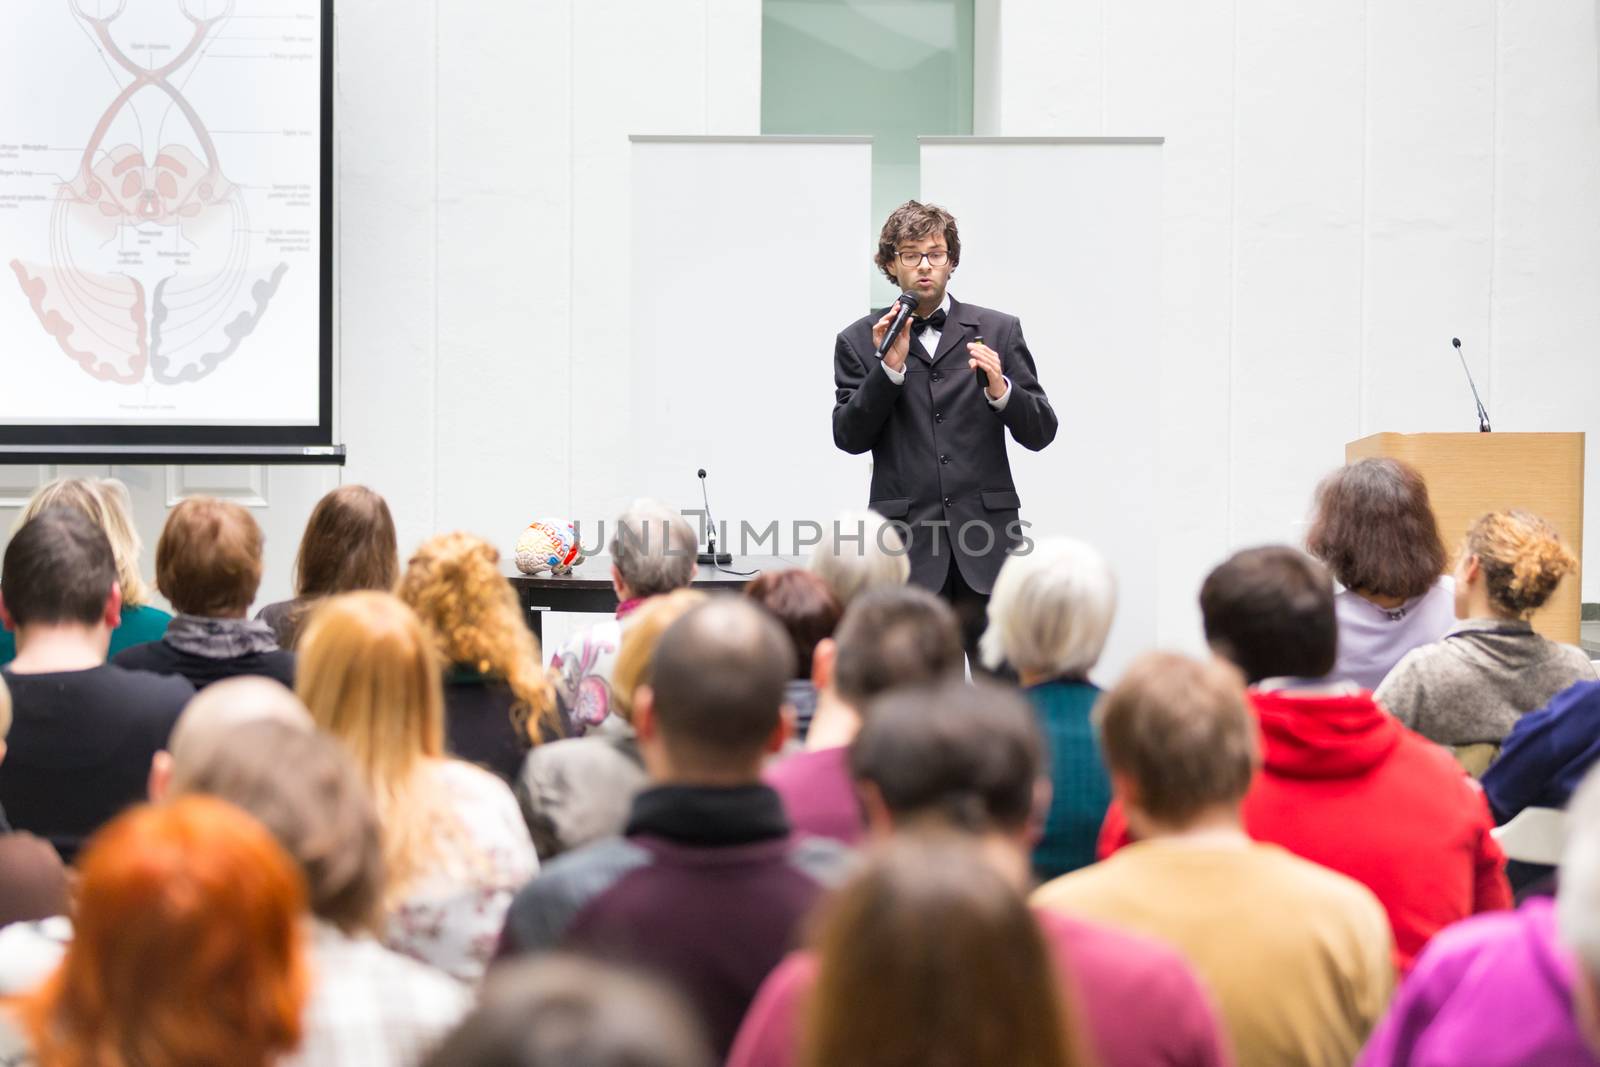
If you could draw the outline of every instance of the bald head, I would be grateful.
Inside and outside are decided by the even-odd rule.
[[[657,647],[652,668],[652,716],[664,744],[676,759],[693,754],[697,763],[721,763],[730,768],[760,757],[779,727],[786,681],[794,675],[794,652],[787,634],[770,615],[744,598],[718,597],[684,615],[665,631]]]
[[[311,731],[313,723],[305,707],[290,690],[277,681],[257,676],[239,676],[214,683],[203,689],[188,702],[173,729],[168,746],[174,765],[181,768],[201,759],[240,726],[258,721],[275,721]]]

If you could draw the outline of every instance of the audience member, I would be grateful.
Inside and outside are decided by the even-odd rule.
[[[613,664],[631,615],[650,598],[690,585],[695,573],[698,542],[694,530],[677,511],[655,500],[642,499],[635,502],[620,516],[608,546],[613,589],[619,602],[614,618],[596,623],[576,633],[552,657],[551,667],[558,677],[558,692],[574,731],[580,735],[596,732],[627,732],[627,723],[613,717],[614,693],[611,682]]]
[[[131,516],[131,505],[125,485],[120,480],[64,478],[46,483],[34,492],[13,526],[13,532],[48,508],[67,507],[80,511],[104,531],[112,547],[122,599],[119,621],[112,631],[108,655],[113,655],[127,647],[160,638],[173,616],[149,604],[148,590],[139,569],[142,546]],[[0,667],[16,656],[15,634],[0,628]]]
[[[1458,756],[1471,773],[1481,774],[1519,717],[1539,707],[1576,682],[1597,679],[1595,667],[1580,649],[1551,641],[1534,632],[1527,618],[1550,598],[1565,575],[1577,569],[1577,560],[1548,522],[1530,513],[1513,509],[1484,515],[1469,530],[1455,573],[1455,608],[1460,621],[1443,639],[1406,654],[1377,690],[1376,698],[1405,724],[1431,740],[1458,750]]]
[[[993,671],[1008,663],[1015,670],[1034,708],[1049,747],[1052,800],[1043,833],[1033,853],[1034,870],[1043,881],[1093,863],[1098,834],[1110,800],[1110,784],[1095,741],[1089,715],[1101,691],[1088,678],[1102,651],[1112,624],[1116,598],[1115,579],[1105,559],[1087,543],[1068,539],[1036,540],[1032,553],[1009,556],[1001,569],[988,604],[989,625],[979,644],[985,664]]]
[[[175,763],[194,765],[209,757],[204,751],[211,746],[229,744],[234,729],[262,721],[272,721],[309,731],[315,727],[303,703],[282,683],[260,676],[243,675],[222,680],[200,691],[185,705],[174,726],[165,749],[156,753],[150,769],[149,794],[151,799],[161,799],[168,790]]]
[[[655,597],[635,613],[623,634],[612,674],[612,728],[586,737],[569,738],[539,746],[528,754],[516,785],[516,793],[541,861],[590,843],[623,833],[636,795],[646,786],[647,778],[632,722],[634,694],[640,684],[649,683],[649,670],[659,638],[674,621],[707,599],[707,594],[687,588]]]
[[[1479,790],[1443,750],[1401,726],[1355,683],[1330,684],[1321,680],[1334,659],[1337,631],[1332,586],[1322,565],[1288,546],[1239,551],[1205,579],[1200,598],[1206,636],[1214,651],[1235,663],[1246,675],[1264,749],[1264,764],[1244,802],[1244,825],[1254,840],[1273,843],[1367,885],[1386,907],[1403,972],[1437,931],[1471,914],[1511,906],[1503,853],[1491,835],[1493,823]],[[1120,810],[1109,812],[1105,829],[1108,844],[1123,826]]]
[[[358,1060],[369,1067],[415,1067],[467,1010],[470,998],[465,988],[431,968],[381,947],[371,938],[383,889],[381,842],[375,812],[359,773],[339,742],[315,730],[306,708],[281,684],[260,677],[238,677],[213,684],[189,702],[172,733],[171,753],[160,753],[152,770],[150,795],[157,803],[186,795],[208,795],[234,804],[263,823],[298,865],[307,885],[312,924],[310,943],[312,985],[303,1016],[304,1038],[295,1054],[278,1062],[283,1067],[337,1067]],[[47,974],[71,942],[70,923],[63,931],[41,923],[12,925],[0,933],[0,994],[16,990],[29,971]]]
[[[1035,892],[1035,904],[1155,936],[1181,949],[1216,994],[1242,1067],[1350,1064],[1385,1007],[1394,978],[1392,938],[1383,908],[1360,883],[1246,835],[1239,810],[1259,761],[1256,734],[1238,672],[1220,661],[1204,664],[1171,653],[1153,653],[1140,658],[1095,709],[1115,794],[1140,840],[1100,863],[1051,881]]]
[[[905,585],[909,578],[910,564],[904,538],[899,527],[876,512],[869,510],[864,512],[848,511],[834,518],[832,529],[815,548],[808,560],[808,568],[825,581],[843,611],[861,594],[879,588]]]
[[[261,529],[249,511],[235,502],[195,496],[181,501],[170,513],[156,548],[157,587],[178,612],[161,639],[124,650],[113,659],[120,666],[185,677],[198,689],[223,678],[241,675],[262,675],[290,686],[294,685],[295,656],[280,649],[269,625],[246,617],[261,580],[263,543]]]
[[[501,948],[507,955],[562,946],[656,969],[677,981],[701,1014],[718,1055],[726,1055],[736,1029],[759,983],[791,947],[796,928],[844,859],[835,843],[793,836],[778,795],[759,781],[762,759],[782,746],[789,728],[780,704],[794,661],[787,637],[768,615],[741,598],[723,597],[697,607],[672,624],[660,639],[651,668],[651,682],[635,689],[633,721],[653,786],[637,796],[624,836],[562,855],[516,897],[508,915]]]
[[[1039,731],[1028,703],[1007,689],[950,681],[939,686],[905,689],[879,699],[851,749],[851,768],[867,811],[871,839],[882,842],[892,835],[928,832],[964,834],[979,846],[977,863],[995,868],[1020,892],[1031,886],[1030,851],[1049,788]],[[1064,994],[1081,1014],[1087,1044],[1100,1067],[1208,1067],[1232,1062],[1213,1009],[1187,964],[1170,947],[1044,910],[1034,914],[1054,960]],[[767,978],[744,1020],[728,1067],[788,1067],[796,1061],[800,1016],[810,997],[818,965],[814,952],[793,953]],[[907,950],[907,945],[887,949],[888,956]]]
[[[1306,543],[1310,554],[1324,563],[1343,588],[1334,597],[1338,624],[1338,657],[1329,679],[1353,682],[1368,691],[1375,690],[1399,659],[1413,649],[1441,638],[1455,625],[1454,579],[1445,574],[1446,556],[1423,477],[1410,465],[1391,458],[1367,458],[1334,470],[1319,485]]]
[[[102,829],[85,849],[75,910],[75,934],[59,966],[38,990],[11,1005],[14,1032],[0,1032],[0,1062],[57,1065],[161,1064],[170,1067],[270,1067],[298,1044],[308,978],[299,919],[306,902],[300,876],[281,848],[259,824],[228,804],[211,798],[191,797],[166,806],[141,808],[124,814]]]
[[[377,817],[359,772],[338,741],[314,729],[302,707],[293,718],[270,717],[240,725],[223,705],[205,703],[209,689],[187,708],[175,734],[184,740],[174,751],[169,796],[208,795],[230,802],[261,821],[299,866],[307,885],[312,922],[309,941],[312,982],[303,1017],[304,1038],[296,1054],[280,1062],[283,1067],[342,1067],[353,1062],[369,1067],[416,1067],[471,1007],[469,990],[437,971],[381,946],[372,936],[379,920],[384,878],[381,840]]]
[[[12,826],[44,837],[70,863],[84,839],[126,806],[142,799],[153,754],[162,748],[193,687],[183,678],[165,678],[104,662],[110,637],[120,618],[120,595],[113,552],[103,530],[78,510],[51,507],[18,529],[6,548],[0,571],[0,620],[17,635],[19,656],[2,671],[14,705],[6,760],[0,764],[0,805]]]
[[[1496,820],[1504,824],[1528,807],[1565,808],[1574,791],[1600,758],[1600,681],[1578,683],[1558,694],[1545,706],[1519,718],[1501,749],[1499,756],[1483,775],[1482,784]]]
[[[390,593],[358,592],[327,598],[301,633],[299,693],[317,724],[346,744],[369,787],[382,827],[387,880],[382,939],[386,945],[469,983],[481,979],[513,892],[537,871],[537,858],[513,797],[504,783],[479,767],[444,757],[442,691],[438,661],[430,640],[413,612]]]
[[[444,690],[447,750],[453,755],[491,770],[509,784],[514,781],[530,748],[542,740],[554,740],[562,735],[552,685],[544,673],[538,643],[524,621],[516,593],[501,571],[499,553],[490,543],[460,532],[431,537],[411,558],[397,588],[398,595],[416,612],[447,665]]]
[[[429,1060],[426,1067],[711,1067],[715,1062],[690,1008],[671,989],[645,977],[579,957],[547,955],[536,960],[509,964],[492,972],[485,985],[482,1004]]]
[[[840,605],[821,577],[800,568],[763,572],[745,587],[744,593],[770,612],[786,629],[797,654],[796,676],[786,686],[785,703],[794,710],[796,738],[803,743],[815,713],[818,695],[813,678],[815,652],[821,641],[832,637],[843,613]]]
[[[1359,1067],[1595,1067],[1600,1064],[1600,854],[1600,775],[1589,774],[1573,800],[1557,898],[1530,898],[1519,910],[1477,917],[1450,928],[1432,942],[1403,986],[1358,1063]]]
[[[848,745],[856,736],[874,698],[897,687],[923,683],[962,673],[965,656],[959,624],[947,602],[915,586],[876,589],[857,598],[846,612],[834,638],[819,642],[812,674],[819,690],[818,708],[805,751],[773,764],[764,777],[780,797],[795,830],[853,844],[863,836],[862,817],[848,767]]]
[[[39,920],[66,913],[68,902],[68,883],[65,870],[57,853],[48,843],[27,832],[11,830],[5,819],[4,811],[0,809],[0,928],[16,922]],[[11,700],[5,681],[0,677],[0,764],[5,760],[7,736],[12,720]]]
[[[269,624],[283,649],[294,650],[310,613],[323,598],[347,591],[392,591],[400,573],[395,525],[384,497],[364,485],[343,485],[325,494],[313,508],[299,546],[294,567],[294,599],[266,604],[255,617]]]
[[[985,863],[979,846],[958,838],[912,838],[886,845],[826,906],[817,933],[817,973],[803,1027],[800,1062],[809,1067],[917,1067],[964,1064],[1076,1067],[1096,1062],[1086,1054],[1081,1011],[1062,992],[1044,937],[1014,882]]]

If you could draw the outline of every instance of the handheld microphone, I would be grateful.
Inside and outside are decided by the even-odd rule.
[[[717,528],[712,517],[706,485],[707,471],[701,467],[696,473],[702,484],[703,500],[706,512],[708,551],[697,554],[697,563],[716,566],[733,563],[731,553],[718,553],[716,535]]]
[[[917,298],[908,292],[902,292],[896,302],[897,312],[877,349],[877,355],[881,360],[892,346],[917,307]]]
[[[1451,342],[1457,353],[1472,392],[1476,407],[1479,424],[1479,432],[1486,433],[1491,432],[1489,416],[1482,402],[1461,350],[1461,339],[1453,337]]]

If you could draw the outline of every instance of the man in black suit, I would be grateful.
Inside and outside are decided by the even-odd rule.
[[[907,540],[912,583],[940,594],[953,604],[961,620],[968,654],[974,665],[987,599],[1007,551],[1027,541],[1006,453],[1005,430],[1027,449],[1038,451],[1053,441],[1059,422],[1040,383],[1017,317],[953,300],[945,289],[961,255],[955,218],[941,208],[911,200],[894,211],[882,228],[875,262],[888,278],[917,298],[916,315],[881,360],[876,353],[897,309],[861,317],[837,335],[834,362],[836,390],[833,425],[835,443],[847,453],[874,455],[869,506],[897,525]]]

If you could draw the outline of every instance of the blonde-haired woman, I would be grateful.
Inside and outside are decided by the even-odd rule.
[[[1577,569],[1577,559],[1546,520],[1522,510],[1487,513],[1469,529],[1455,571],[1456,616],[1461,620],[1443,639],[1407,653],[1375,692],[1376,699],[1408,726],[1437,743],[1453,747],[1468,770],[1480,775],[1518,719],[1576,682],[1596,678],[1595,667],[1580,649],[1548,640],[1533,631],[1528,617],[1546,603],[1564,577]]]
[[[383,941],[389,946],[469,983],[480,979],[493,952],[511,895],[537,872],[537,858],[509,788],[490,773],[444,755],[444,719],[440,671],[432,640],[414,613],[397,598],[387,593],[359,592],[331,597],[314,611],[300,641],[297,692],[320,727],[344,742],[363,772],[380,816],[389,881],[385,895]]]
[[[66,506],[87,516],[105,531],[113,551],[122,601],[120,623],[112,633],[107,658],[130,646],[161,639],[174,616],[149,604],[149,588],[139,572],[142,544],[131,516],[131,503],[126,486],[117,479],[58,478],[41,486],[34,492],[13,525],[12,532],[46,509]],[[13,660],[16,654],[14,636],[0,627],[0,666]]]
[[[501,572],[499,552],[490,543],[469,534],[457,532],[429,538],[411,558],[399,583],[397,595],[413,609],[430,633],[446,667],[444,690],[447,749],[452,755],[481,765],[509,783],[514,780],[531,745],[563,736],[552,684],[545,674],[537,641],[524,623],[515,591]]]
[[[612,722],[609,731],[539,746],[529,753],[516,784],[517,796],[541,859],[546,861],[561,853],[623,831],[635,795],[645,786],[646,777],[631,721],[634,691],[648,680],[655,650],[663,633],[672,623],[708,598],[705,593],[687,588],[656,596],[638,610],[624,630],[612,673]]]

